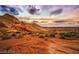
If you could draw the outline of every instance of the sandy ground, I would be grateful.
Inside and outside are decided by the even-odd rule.
[[[79,40],[67,40],[55,38],[50,38],[47,40],[41,39],[35,36],[27,36],[29,35],[25,36],[19,39],[10,39],[2,41],[0,41],[0,53],[6,53],[21,54],[78,54],[79,52]]]

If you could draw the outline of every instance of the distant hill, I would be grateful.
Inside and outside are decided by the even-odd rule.
[[[0,16],[0,28],[2,23],[3,25],[1,26],[5,27],[3,26],[8,27],[10,26],[14,23],[18,23],[19,21],[17,18],[11,15],[7,14],[6,14],[2,16]]]
[[[25,22],[23,22],[19,20],[14,16],[9,14],[4,14],[6,15],[0,16],[0,28],[5,28],[9,30],[9,31],[14,30],[29,31],[44,31],[47,30],[43,28],[34,24],[30,24]]]

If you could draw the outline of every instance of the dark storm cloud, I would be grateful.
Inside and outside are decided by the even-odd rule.
[[[58,9],[54,11],[52,11],[51,10],[50,15],[57,15],[62,13],[63,9]]]
[[[37,12],[41,9],[38,9],[34,6],[29,5],[28,9],[28,13],[33,15],[36,14],[37,14]]]
[[[15,15],[19,15],[18,11],[14,8],[12,7],[10,7],[6,5],[0,5],[0,12],[7,13]]]

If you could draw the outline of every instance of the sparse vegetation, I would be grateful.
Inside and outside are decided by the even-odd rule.
[[[40,37],[39,35],[39,38],[43,38],[45,37],[41,35]]]
[[[50,35],[50,37],[56,37],[54,36],[58,33],[54,32],[51,32]]]
[[[11,35],[15,38],[20,38],[21,37],[21,33],[20,32],[16,32]]]
[[[45,37],[48,37],[48,34],[45,34]]]
[[[5,40],[10,38],[9,34],[5,31],[0,32],[3,34],[0,38],[1,40]]]
[[[78,38],[79,40],[79,32],[61,32],[60,34],[62,39],[77,39]]]
[[[9,39],[10,38],[8,34],[6,34],[2,36],[1,39],[4,40]]]

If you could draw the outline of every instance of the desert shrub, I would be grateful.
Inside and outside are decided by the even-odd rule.
[[[11,35],[15,37],[17,35],[14,33]]]
[[[79,38],[79,33],[77,32],[61,32],[60,34],[62,39],[63,38],[64,39],[68,37],[69,38]]]
[[[16,38],[20,38],[21,36],[20,32],[16,32],[11,35]]]
[[[39,35],[39,38],[43,38],[45,37],[41,35],[40,37]]]
[[[10,38],[8,34],[4,34],[1,38],[3,40],[9,39]]]
[[[60,38],[65,39],[65,33],[63,32],[64,33],[60,33],[61,38],[60,36]]]
[[[79,38],[79,32],[73,32],[72,35],[72,37],[77,38]]]
[[[57,32],[51,32],[50,35],[50,37],[55,37],[56,33]]]
[[[60,34],[62,39],[65,39],[65,37],[71,37],[71,33],[69,32],[61,32]]]
[[[45,34],[45,37],[48,37],[48,34]]]
[[[0,38],[0,40],[5,40],[10,38],[9,33],[7,31],[3,30],[0,32],[3,34]]]
[[[48,39],[48,38],[44,36],[43,37],[42,35],[38,37],[41,38],[45,40],[46,42]]]

